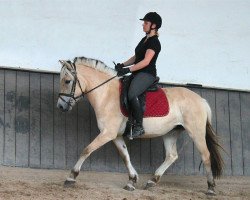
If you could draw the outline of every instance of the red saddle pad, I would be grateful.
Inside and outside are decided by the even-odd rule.
[[[159,89],[155,92],[147,92],[146,95],[145,110],[144,114],[144,118],[149,117],[161,117],[166,116],[169,112],[169,103],[167,98],[164,92],[161,88],[157,88]],[[122,114],[127,117],[128,117],[128,113],[127,110],[123,107],[121,107]]]

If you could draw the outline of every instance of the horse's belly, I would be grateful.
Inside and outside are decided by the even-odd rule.
[[[144,138],[149,138],[158,137],[164,135],[173,129],[175,126],[180,125],[180,123],[176,118],[172,118],[168,116],[164,117],[146,118],[145,118],[143,122],[144,130],[145,128],[145,134],[141,137]]]

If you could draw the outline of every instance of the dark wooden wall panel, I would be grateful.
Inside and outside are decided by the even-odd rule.
[[[4,92],[5,94],[4,87],[5,89],[4,78],[4,70],[2,69],[0,69],[0,165],[3,164],[4,150],[4,126],[5,122],[4,115],[5,111],[4,113],[4,100],[5,96]]]
[[[41,167],[41,89],[40,91],[41,87],[40,81],[41,83],[41,77],[40,73],[30,73],[30,129],[30,142],[30,151],[29,149],[30,155],[30,167],[38,168]]]
[[[4,164],[7,165],[15,166],[16,146],[15,147],[16,142],[15,125],[16,118],[15,114],[16,110],[16,71],[10,71],[6,70],[5,73],[5,124],[5,132],[4,159]]]
[[[27,72],[23,72],[19,71],[17,72],[16,101],[16,123],[15,127],[16,133],[16,166],[27,167],[29,166],[29,132],[30,134],[29,125],[29,120],[30,122],[29,113],[30,108],[29,87],[29,73]]]
[[[66,169],[73,167],[85,147],[94,140],[99,132],[97,127],[95,113],[86,98],[82,99],[69,113],[63,113],[57,109],[56,103],[58,98],[59,86],[59,78],[58,74],[51,74],[16,70],[0,69],[0,164],[14,166],[42,168],[53,168]],[[196,88],[193,87],[192,90],[200,95],[207,100],[210,105],[212,112],[212,124],[221,139],[221,143],[226,150],[228,154],[222,153],[226,165],[224,175],[250,175],[250,113],[250,92],[220,90],[216,89]],[[165,153],[162,138],[157,138],[146,140],[137,140],[129,141],[126,137],[125,139],[131,158],[132,164],[139,173],[152,173],[161,165],[165,158]],[[205,174],[204,167],[199,171],[199,166],[201,159],[200,155],[187,133],[183,132],[180,136],[177,143],[179,156],[178,161],[168,169],[166,173],[171,173],[183,175],[198,174]],[[113,143],[110,142],[92,154],[84,163],[82,167],[83,170],[114,171],[128,172]]]
[[[242,147],[242,140],[241,121],[241,117],[240,113],[241,111],[240,100],[240,96],[239,92],[230,92],[229,95],[229,102],[230,120],[230,124],[231,142],[231,149],[232,169],[232,175],[243,175],[243,159],[242,154],[243,156]]]
[[[146,140],[141,140],[140,158],[141,162],[140,164],[141,166],[141,173],[146,173],[150,171],[151,169],[151,160],[150,156],[151,154],[151,150],[150,146],[151,144],[151,140],[145,139]],[[163,163],[163,160],[162,161]]]
[[[231,149],[231,141],[229,123],[229,97],[228,91],[216,91],[216,105],[217,125],[217,133],[221,139],[222,143],[223,146],[227,153],[226,155],[223,151],[222,153],[224,162],[225,162],[226,167],[224,171],[225,176],[226,175],[230,175],[232,174],[232,170]]]
[[[41,77],[41,167],[46,168],[53,168],[54,166],[54,146],[53,121],[53,110],[54,106],[53,85],[53,75],[51,74],[42,74]]]
[[[241,112],[242,130],[242,138],[243,156],[243,171],[244,175],[250,176],[250,93],[241,93],[240,97],[241,103]]]
[[[57,168],[61,169],[66,167],[66,160],[65,141],[65,113],[61,112],[57,107],[57,103],[59,91],[59,80],[60,80],[59,76],[54,75],[54,99],[53,103],[54,115],[54,127],[53,125],[54,131],[54,167]]]

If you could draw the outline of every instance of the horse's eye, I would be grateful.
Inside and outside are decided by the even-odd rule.
[[[65,83],[68,84],[72,81],[69,80],[65,80]]]

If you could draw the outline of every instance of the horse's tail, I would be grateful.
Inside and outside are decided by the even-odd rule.
[[[212,114],[211,109],[207,102],[206,103],[207,111],[207,115],[206,134],[206,142],[208,149],[210,153],[210,157],[212,173],[214,178],[219,178],[222,174],[223,169],[224,167],[224,163],[221,155],[220,152],[221,149],[224,150],[222,146],[220,144],[218,140],[218,137],[213,129],[211,124]]]

